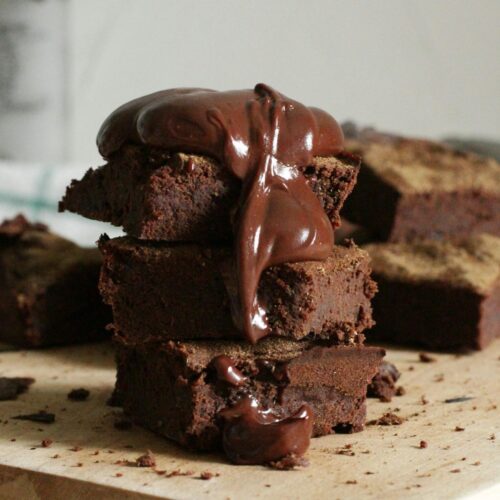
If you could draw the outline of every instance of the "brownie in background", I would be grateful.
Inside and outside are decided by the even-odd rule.
[[[447,145],[426,140],[404,138],[377,132],[371,129],[358,131],[352,127],[345,127],[348,150],[362,157],[362,163],[356,187],[346,202],[342,215],[351,221],[368,229],[378,241],[398,242],[419,239],[445,239],[451,237],[463,237],[472,234],[489,233],[500,237],[500,164],[493,159],[453,149]]]
[[[71,242],[48,231],[47,227],[41,224],[31,224],[21,214],[13,219],[4,221],[0,226],[0,342],[25,347],[34,347],[82,342],[96,339],[105,338],[105,327],[111,320],[111,310],[102,302],[97,286],[102,258],[97,249],[82,248]]]
[[[370,333],[370,339],[385,340],[400,344],[417,344],[428,348],[448,350],[483,349],[495,338],[500,336],[500,238],[485,234],[465,238],[459,241],[423,241],[410,243],[374,244],[365,247],[372,259],[373,275],[380,289],[373,301],[375,327]]]

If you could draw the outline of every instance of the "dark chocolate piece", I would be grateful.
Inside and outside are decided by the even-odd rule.
[[[153,339],[237,338],[239,333],[231,320],[229,305],[231,298],[231,269],[225,265],[230,258],[230,251],[219,247],[204,248],[197,245],[178,245],[142,242],[130,238],[102,239],[99,246],[105,257],[99,286],[104,300],[113,307],[115,329],[130,342],[140,342]],[[361,341],[360,334],[372,325],[370,300],[377,289],[370,277],[370,264],[366,253],[353,246],[349,248],[335,246],[327,261],[313,261],[275,266],[265,271],[262,277],[259,290],[260,302],[266,305],[272,335],[285,336],[298,339],[309,336],[334,339],[338,342],[352,343]]]
[[[100,129],[97,140],[100,152],[105,158],[109,158],[125,144],[132,143],[163,148],[169,151],[186,151],[214,157],[243,184],[232,218],[238,300],[233,303],[233,314],[236,325],[253,344],[270,332],[265,307],[261,304],[257,291],[261,274],[267,267],[291,261],[324,260],[329,256],[333,242],[333,231],[329,219],[298,168],[312,164],[314,156],[338,155],[343,149],[343,133],[336,121],[324,111],[308,107],[290,99],[264,84],[257,84],[253,90],[222,92],[196,88],[174,89],[154,93],[134,100],[120,107],[108,117]]]
[[[443,401],[446,403],[456,403],[465,402],[474,399],[474,397],[462,396],[460,397],[458,397],[446,399]]]
[[[376,373],[384,353],[382,348],[357,346],[320,346],[308,341],[294,341],[277,338],[267,338],[253,346],[245,342],[219,341],[168,342],[164,344],[143,343],[132,346],[116,340],[118,371],[116,389],[125,412],[135,421],[166,437],[192,448],[207,450],[221,448],[223,421],[218,412],[234,405],[245,395],[252,396],[262,406],[282,419],[294,415],[305,403],[310,406],[314,415],[312,436],[317,436],[337,432],[350,432],[362,430],[365,417],[366,387]],[[228,356],[247,380],[244,386],[236,386],[220,380],[212,362],[219,355]],[[266,360],[265,369],[262,363],[258,361]]]
[[[367,396],[369,397],[378,398],[382,401],[386,402],[390,402],[393,396],[396,395],[397,391],[396,383],[400,377],[400,373],[397,369],[395,365],[384,360],[379,367],[378,372],[372,380],[368,387]]]
[[[291,455],[301,456],[308,450],[313,424],[313,416],[311,408],[307,405],[303,405],[291,416],[281,417],[268,410],[264,410],[256,400],[250,396],[243,396],[235,405],[222,410],[219,414],[223,421],[222,442],[225,453],[232,462],[245,465],[267,463],[279,460]]]
[[[30,388],[28,387],[36,381],[32,378],[24,377],[0,377],[0,401],[11,400],[17,399],[17,396],[25,392]]]
[[[72,389],[67,395],[68,399],[69,399],[73,401],[83,401],[87,400],[90,394],[90,391],[84,388],[79,388],[77,389]]]
[[[105,326],[112,320],[109,308],[103,304],[98,292],[97,286],[101,262],[101,258],[97,249],[84,249],[63,238],[49,232],[45,226],[38,224],[30,224],[21,214],[14,219],[5,221],[0,226],[0,342],[29,347],[73,343],[105,338]]]
[[[369,245],[365,247],[372,258],[373,274],[380,290],[373,302],[376,326],[370,333],[372,339],[387,340],[400,344],[415,344],[429,348],[446,350],[483,349],[500,333],[500,238],[485,234],[453,242],[426,241],[402,244],[385,244]]]
[[[39,423],[51,423],[55,422],[55,414],[44,411],[40,411],[34,414],[18,415],[11,418],[19,420],[26,420]]]
[[[360,155],[363,159],[356,187],[344,207],[343,216],[373,232],[378,240],[395,242],[406,241],[422,238],[437,239],[468,236],[472,234],[489,233],[500,236],[500,164],[493,159],[455,150],[443,144],[424,140],[409,139],[368,131],[359,133],[355,139],[347,141],[346,146],[348,150]]]

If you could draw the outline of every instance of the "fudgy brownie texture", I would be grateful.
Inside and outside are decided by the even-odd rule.
[[[362,156],[362,163],[356,186],[346,203],[342,214],[351,221],[361,225],[372,231],[378,240],[396,242],[413,240],[418,238],[437,239],[466,236],[485,232],[500,236],[500,164],[493,159],[455,150],[445,145],[425,140],[409,139],[383,134],[368,130],[351,136],[346,145],[348,150]]]
[[[231,297],[235,298],[235,273],[231,266],[231,251],[224,247],[204,247],[194,244],[173,244],[141,241],[128,237],[113,239],[101,238],[99,245],[104,257],[100,281],[100,289],[105,302],[113,307],[114,328],[131,341],[139,342],[156,339],[240,338],[242,334],[235,327],[231,317]],[[305,337],[330,338],[343,343],[362,342],[361,332],[372,326],[371,301],[377,287],[370,277],[369,255],[355,246],[349,248],[336,246],[327,260],[284,264],[267,269],[262,276],[258,292],[266,306],[271,335],[300,339]]]
[[[30,347],[81,342],[93,339],[105,338],[105,326],[111,321],[111,311],[103,303],[98,291],[99,272],[102,259],[98,250],[81,248],[69,241],[49,232],[46,226],[39,224],[31,224],[20,214],[15,219],[4,221],[0,226],[0,342]]]
[[[411,243],[369,245],[365,247],[372,259],[373,275],[378,284],[379,292],[373,301],[374,315],[376,326],[370,333],[370,339],[387,340],[402,344],[414,343],[432,348],[448,350],[463,349],[482,349],[496,337],[500,336],[500,238],[487,234],[474,236],[458,241],[423,241]]]
[[[375,374],[384,354],[384,350],[376,347],[352,346],[320,346],[307,341],[294,341],[276,338],[266,338],[254,346],[245,342],[219,341],[168,342],[163,344],[147,343],[131,346],[116,337],[117,367],[116,396],[126,412],[137,422],[166,437],[191,448],[206,450],[219,448],[221,444],[221,423],[218,412],[233,404],[244,394],[251,394],[263,405],[284,416],[294,413],[304,403],[309,403],[314,413],[313,435],[317,436],[336,432],[352,432],[362,430],[365,419],[366,386]],[[229,356],[238,369],[247,377],[246,384],[237,387],[219,379],[213,365],[213,359],[221,355]]]
[[[170,153],[162,149],[132,145],[126,145],[111,157],[107,164],[94,170],[90,169],[81,180],[72,182],[60,204],[60,209],[78,213],[88,218],[105,221],[124,228],[127,234],[141,239],[173,241],[223,241],[232,239],[230,219],[232,210],[239,196],[241,187],[240,182],[226,168],[210,158],[179,153]],[[346,154],[336,157],[316,158],[313,164],[302,170],[311,188],[318,197],[334,227],[340,225],[339,212],[356,181],[359,159]]]
[[[385,402],[390,402],[397,391],[396,383],[400,377],[400,373],[395,365],[383,360],[379,366],[378,371],[368,386],[367,393],[367,397],[377,398]]]

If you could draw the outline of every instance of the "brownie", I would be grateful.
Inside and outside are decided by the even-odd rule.
[[[88,218],[104,221],[123,227],[127,234],[141,239],[173,241],[222,241],[231,239],[231,210],[239,197],[241,186],[240,181],[218,162],[207,157],[168,152],[162,149],[132,145],[126,145],[113,155],[107,164],[96,169],[90,169],[80,181],[73,181],[60,203],[60,211],[66,210],[78,213]],[[338,157],[316,158],[313,164],[302,170],[311,188],[318,197],[334,227],[339,225],[339,211],[356,182],[359,160],[348,155],[339,155]]]
[[[223,409],[236,403],[242,395],[249,394],[254,397],[263,405],[284,416],[294,413],[304,403],[309,404],[314,413],[313,435],[318,436],[336,432],[352,432],[362,430],[365,420],[366,387],[375,374],[385,352],[381,348],[358,346],[321,346],[308,341],[295,341],[277,338],[267,338],[253,346],[245,342],[227,341],[205,341],[153,343],[143,343],[132,346],[117,338],[115,342],[117,350],[117,371],[116,394],[126,413],[137,422],[164,436],[190,448],[205,450],[219,448],[221,443],[221,422],[218,414]],[[246,379],[244,385],[232,385],[219,376],[214,366],[214,359],[219,356],[227,356]]]
[[[409,241],[419,238],[434,239],[443,239],[447,237],[460,237],[484,232],[500,236],[500,164],[493,159],[455,150],[446,145],[425,140],[409,139],[381,134],[373,131],[360,132],[347,142],[347,149],[363,157],[357,184],[346,203],[342,214],[351,221],[361,225],[373,232],[378,240],[394,242]]]
[[[79,247],[73,243],[48,231],[46,226],[39,224],[31,224],[22,215],[18,215],[15,219],[4,221],[0,226],[0,342],[29,347],[74,343],[105,337],[105,327],[111,320],[111,310],[102,303],[97,286],[102,258],[97,249],[88,249]]]
[[[105,302],[112,306],[115,328],[131,342],[162,339],[237,338],[242,335],[235,327],[231,317],[231,300],[235,300],[235,274],[231,265],[231,251],[221,246],[204,247],[196,244],[175,244],[141,241],[128,237],[112,239],[101,238],[99,245],[104,257],[100,283],[100,289]],[[358,342],[363,339],[361,333],[372,325],[370,301],[377,287],[370,277],[369,255],[355,246],[347,247],[336,246],[327,260],[283,264],[269,268],[262,275],[258,293],[267,309],[271,335],[300,339],[309,336],[321,338],[335,338],[342,342]]]
[[[372,259],[374,278],[378,282],[379,292],[373,302],[376,327],[370,333],[371,339],[388,340],[401,344],[418,344],[431,348],[448,350],[465,349],[483,349],[496,337],[500,336],[500,238],[485,234],[472,236],[458,241],[423,241],[411,243],[373,244],[365,247]]]
[[[373,398],[377,398],[384,402],[390,402],[392,398],[397,392],[396,382],[398,381],[401,375],[395,365],[383,360],[379,366],[377,374],[374,376],[367,389],[367,397]]]

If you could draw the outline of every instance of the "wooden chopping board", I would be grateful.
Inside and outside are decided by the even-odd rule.
[[[391,410],[407,420],[400,426],[369,425],[364,432],[350,435],[333,435],[313,440],[309,454],[310,466],[299,471],[277,471],[259,466],[238,467],[225,462],[222,456],[189,453],[137,426],[125,431],[113,427],[121,412],[105,405],[114,384],[113,355],[109,344],[103,344],[36,351],[16,351],[0,353],[0,376],[30,376],[36,379],[30,390],[15,401],[0,402],[0,498],[12,499],[137,498],[201,499],[300,498],[453,498],[476,494],[484,498],[500,498],[500,339],[484,352],[467,355],[433,354],[434,362],[422,363],[416,351],[388,349],[387,359],[396,363],[402,374],[401,382],[407,393],[387,404],[371,399],[368,403],[368,419],[374,419]],[[123,460],[133,461],[149,449],[156,455],[158,470],[192,472],[189,476],[160,476],[151,469],[120,465]],[[15,415],[32,413],[43,409],[56,414],[54,424],[42,424],[10,419]],[[70,389],[85,387],[92,393],[86,402],[72,402],[66,398]],[[445,403],[446,399],[468,396],[468,401]],[[200,479],[200,473],[210,471],[214,476],[207,480]],[[43,439],[52,439],[50,447],[40,446]],[[420,448],[420,441],[426,441],[428,447]]]

